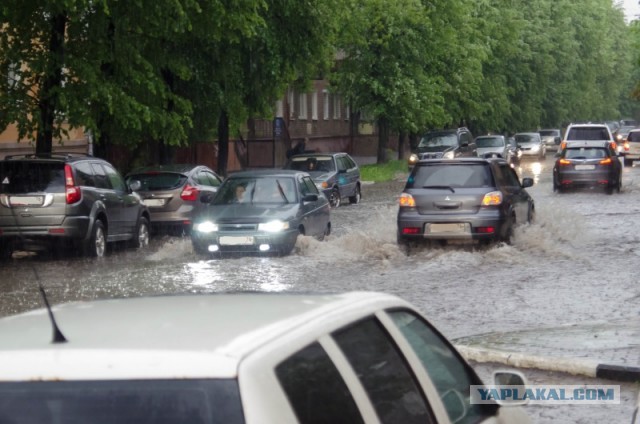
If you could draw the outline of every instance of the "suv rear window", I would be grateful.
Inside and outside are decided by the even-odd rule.
[[[144,191],[169,190],[178,188],[184,185],[187,179],[188,178],[184,175],[176,173],[159,172],[157,173],[152,173],[134,174],[127,177],[128,181],[138,180],[141,184],[141,190]]]
[[[480,163],[478,164],[463,164],[459,165],[445,164],[439,164],[420,166],[416,167],[407,182],[407,188],[423,188],[436,187],[467,188],[488,187],[494,185],[488,165]]]
[[[628,136],[627,141],[632,142],[640,142],[640,131],[631,131],[633,132],[629,132]]]
[[[567,140],[609,140],[610,138],[608,132],[605,128],[597,127],[571,128],[567,136]]]
[[[229,379],[217,380],[145,380],[111,381],[73,381],[0,383],[0,423],[82,423],[103,424],[109,423],[164,424],[197,424],[201,423],[230,424],[244,423],[237,380]]]
[[[8,161],[4,161],[0,163],[0,179],[1,185],[0,192],[8,194],[45,193],[65,193],[64,163],[58,162]]]
[[[564,158],[569,159],[599,159],[607,157],[607,153],[606,149],[602,148],[588,147],[583,147],[581,148],[567,148],[564,154]]]

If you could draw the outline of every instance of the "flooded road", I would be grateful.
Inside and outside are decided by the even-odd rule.
[[[363,201],[358,205],[346,205],[332,211],[333,233],[323,243],[306,236],[300,238],[292,255],[285,257],[238,257],[212,260],[194,255],[189,238],[155,238],[147,251],[117,250],[99,261],[76,258],[56,258],[14,259],[0,267],[0,316],[42,307],[35,279],[43,282],[52,304],[78,300],[174,293],[202,293],[229,291],[290,291],[339,292],[355,290],[381,291],[395,294],[413,302],[449,339],[482,333],[522,330],[579,323],[639,318],[640,290],[637,274],[640,264],[640,166],[624,168],[622,193],[610,195],[594,191],[559,194],[552,192],[551,173],[554,159],[550,153],[544,162],[526,161],[517,169],[521,177],[534,177],[536,184],[528,190],[536,202],[536,221],[517,228],[512,246],[503,244],[481,249],[465,246],[419,249],[406,256],[396,245],[396,202],[403,186],[403,180],[363,186]]]

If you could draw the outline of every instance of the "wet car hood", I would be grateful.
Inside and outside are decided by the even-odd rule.
[[[482,148],[478,147],[477,150],[477,155],[480,156],[489,153],[496,153],[501,154],[505,151],[505,147],[484,147]]]
[[[211,205],[201,217],[217,221],[234,222],[234,221],[243,222],[251,221],[258,222],[264,222],[277,219],[285,221],[293,219],[296,215],[300,206],[297,204],[240,204],[218,205]]]

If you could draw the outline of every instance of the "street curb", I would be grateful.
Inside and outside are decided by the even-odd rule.
[[[594,378],[600,378],[624,382],[633,382],[640,381],[640,367],[605,364],[586,359],[574,358],[549,357],[477,347],[462,345],[455,345],[456,349],[467,361],[499,363],[519,368],[533,368],[541,370],[561,372],[576,375],[582,375]]]

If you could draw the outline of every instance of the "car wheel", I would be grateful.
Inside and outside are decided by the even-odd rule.
[[[361,190],[359,185],[356,185],[356,187],[355,192],[353,196],[349,197],[349,200],[351,204],[357,204],[360,202],[361,198]]]
[[[408,256],[410,253],[410,241],[404,238],[399,235],[397,235],[397,243],[399,250]]]
[[[0,246],[0,261],[7,261],[12,258],[13,250],[11,246],[5,245],[4,246]]]
[[[84,252],[86,256],[95,257],[103,257],[106,252],[106,242],[107,236],[106,231],[103,224],[101,220],[95,220],[92,230],[91,235],[88,241],[84,246]]]
[[[210,255],[210,251],[209,253],[208,250],[200,244],[193,242],[192,241],[192,246],[195,253],[199,255],[205,256],[206,255]]]
[[[329,198],[329,202],[331,207],[333,208],[337,208],[340,206],[341,202],[340,194],[338,188],[334,188],[331,192]]]
[[[320,241],[324,241],[325,238],[330,235],[331,231],[331,224],[329,223],[328,222],[323,233],[318,239]]]
[[[146,217],[141,217],[139,219],[134,237],[131,241],[132,247],[137,248],[143,248],[148,246],[149,242],[149,223]]]
[[[514,215],[512,215],[506,225],[506,228],[501,241],[508,245],[512,245],[512,240],[515,222],[516,221]]]
[[[528,212],[527,221],[529,224],[533,224],[535,221],[535,215],[536,217],[535,209],[532,207],[530,207]]]

